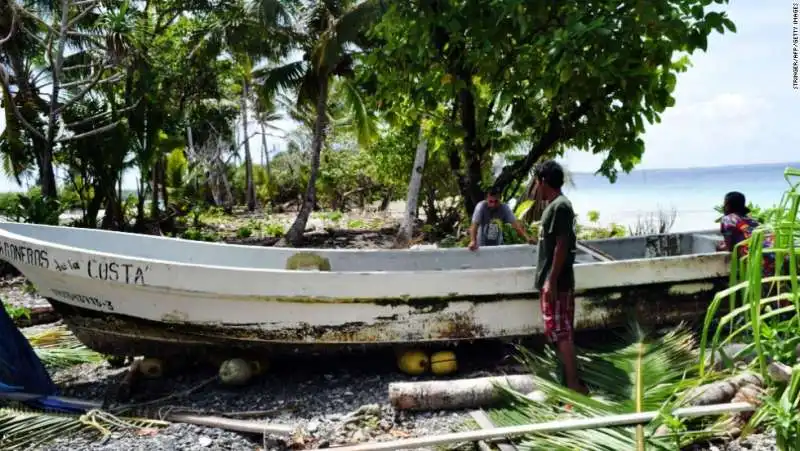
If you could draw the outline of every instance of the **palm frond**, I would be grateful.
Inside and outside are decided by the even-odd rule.
[[[350,111],[355,128],[358,141],[360,145],[367,146],[372,142],[377,135],[377,127],[373,116],[368,110],[358,89],[352,81],[347,79],[343,79],[340,84],[343,91],[346,108]]]
[[[281,89],[296,89],[301,85],[305,77],[307,70],[307,62],[303,61],[295,61],[279,66],[253,70],[253,78],[260,82],[259,90],[259,95],[265,98],[271,98]]]
[[[24,408],[0,408],[0,448],[6,450],[29,449],[44,443],[67,436],[82,433],[86,433],[96,437],[101,437],[120,430],[139,430],[145,428],[158,428],[167,426],[169,423],[161,421],[135,418],[119,418],[105,412],[95,410],[82,415],[57,414],[26,409]]]
[[[366,0],[345,11],[343,15],[335,22],[333,27],[340,43],[350,43],[359,44],[361,36],[364,30],[375,22],[379,17],[381,11],[380,2],[372,0]]]
[[[650,336],[634,325],[627,345],[581,353],[578,364],[582,378],[600,398],[594,398],[577,393],[559,384],[557,374],[557,359],[552,351],[542,356],[520,348],[520,361],[529,367],[535,378],[537,388],[545,394],[548,401],[533,400],[504,388],[508,398],[508,407],[490,411],[490,415],[499,425],[508,426],[576,417],[593,417],[636,412],[669,410],[684,399],[679,395],[701,383],[693,364],[698,357],[691,332],[681,327],[660,336]],[[664,419],[658,419],[648,424],[636,427],[605,428],[526,437],[520,445],[532,449],[607,451],[626,449],[656,449],[676,449],[675,437],[654,435],[655,430],[664,423]],[[681,444],[700,435],[709,436],[715,433],[709,427],[702,427],[695,434],[681,437]],[[572,404],[572,409],[569,413],[557,405]]]
[[[39,359],[49,368],[65,368],[84,363],[96,363],[102,361],[103,356],[87,348],[75,338],[72,334],[64,325],[57,327],[48,329],[44,331],[32,333],[23,329],[23,334],[30,343]]]

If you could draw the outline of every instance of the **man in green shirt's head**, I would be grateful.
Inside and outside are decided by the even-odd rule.
[[[548,160],[537,165],[535,169],[535,184],[536,198],[548,203],[542,215],[538,249],[538,260],[536,274],[536,286],[540,293],[541,306],[546,335],[556,347],[563,365],[568,388],[585,393],[586,389],[578,379],[573,338],[574,312],[574,296],[573,292],[575,284],[573,269],[576,249],[575,216],[571,203],[561,191],[564,181],[564,173],[562,167],[554,161]]]

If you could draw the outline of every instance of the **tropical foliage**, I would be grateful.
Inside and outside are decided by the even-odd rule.
[[[567,389],[560,383],[556,356],[550,351],[540,356],[521,348],[520,358],[536,376],[536,387],[546,396],[542,399],[532,398],[507,390],[509,406],[489,413],[498,425],[513,425],[543,422],[571,418],[603,417],[617,414],[661,411],[666,413],[644,426],[607,428],[543,434],[526,437],[519,443],[524,449],[583,450],[655,449],[674,450],[720,432],[710,423],[695,422],[690,430],[685,423],[677,427],[668,413],[683,402],[691,390],[700,384],[697,367],[697,347],[690,330],[681,328],[663,334],[647,333],[634,324],[629,334],[603,349],[583,350],[579,363],[579,371],[593,393],[593,397],[585,396]],[[670,433],[656,433],[664,426]],[[572,406],[569,410],[564,409],[565,404]]]
[[[641,134],[675,103],[672,94],[694,51],[707,51],[708,35],[736,29],[721,8],[728,0],[682,0],[566,2],[527,2],[519,0],[435,0],[396,2],[377,0],[229,0],[218,2],[170,0],[0,0],[0,84],[6,127],[0,135],[0,155],[4,172],[19,182],[35,185],[26,193],[0,197],[0,213],[17,221],[54,224],[65,210],[80,210],[75,226],[141,232],[159,231],[199,240],[217,239],[202,229],[201,217],[210,222],[240,205],[263,214],[297,207],[297,218],[288,230],[274,224],[254,224],[236,232],[244,239],[260,232],[282,237],[287,244],[300,244],[313,210],[328,209],[336,214],[379,201],[383,207],[405,195],[419,142],[428,143],[419,196],[429,232],[458,242],[458,232],[489,185],[503,189],[505,199],[527,199],[524,189],[535,161],[573,149],[605,156],[598,172],[610,178],[637,165],[645,149]],[[553,397],[572,400],[581,415],[655,408],[674,401],[673,393],[701,376],[703,369],[679,372],[697,357],[683,331],[657,339],[637,331],[632,346],[607,354],[591,354],[583,365],[609,399],[601,402],[565,392],[544,375],[541,382]],[[0,412],[0,432],[11,446],[37,434],[53,436],[88,423],[74,418],[41,416]],[[40,356],[53,367],[96,358],[59,337],[32,336]],[[643,442],[666,446],[671,438],[651,438],[650,426],[621,432],[601,431],[606,450]],[[516,397],[516,413],[503,421],[541,420],[560,414]],[[571,439],[589,447],[586,434],[528,438],[531,443],[565,448]],[[123,178],[132,172],[137,180],[134,192],[123,190]],[[277,129],[279,120],[291,120],[298,126],[288,133]],[[612,236],[626,233],[615,225],[593,233]],[[517,213],[524,217],[538,206],[522,201]],[[286,145],[282,152],[272,151],[278,138]],[[780,333],[760,325],[755,334]],[[784,219],[773,219],[780,230],[788,230]],[[507,242],[520,240],[509,228]],[[253,151],[260,141],[261,156]]]
[[[707,35],[736,28],[716,5],[727,1],[692,0],[619,3],[609,0],[578,6],[562,2],[534,5],[516,0],[488,1],[385,2],[378,0],[235,0],[215,2],[116,0],[81,0],[31,1],[1,0],[0,9],[0,83],[7,126],[0,136],[0,153],[6,175],[37,185],[48,211],[81,210],[78,226],[139,231],[150,230],[154,224],[167,233],[186,232],[188,212],[213,206],[228,212],[241,203],[249,210],[299,208],[297,219],[285,235],[288,243],[299,244],[312,211],[322,208],[342,210],[379,200],[383,206],[405,194],[419,138],[430,142],[419,198],[429,225],[452,232],[491,182],[504,189],[508,200],[518,196],[536,159],[561,154],[567,147],[606,155],[599,171],[613,179],[618,170],[631,170],[643,154],[642,132],[675,102],[671,94],[693,51],[707,49]],[[280,120],[291,120],[299,126],[289,134],[275,130]],[[122,191],[127,174],[136,174],[135,192]],[[35,222],[54,220],[16,211],[14,217]],[[275,153],[276,138],[287,145]]]

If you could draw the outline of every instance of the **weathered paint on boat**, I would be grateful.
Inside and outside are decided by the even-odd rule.
[[[465,249],[395,250],[301,250],[229,245],[84,229],[0,222],[0,257],[17,267],[51,303],[80,340],[92,348],[106,354],[153,355],[191,352],[190,347],[207,353],[212,347],[253,352],[280,346],[385,344],[521,337],[542,332],[541,312],[533,284],[536,255],[534,246],[504,246],[471,252]],[[718,238],[713,232],[590,241],[591,246],[618,259],[600,262],[593,254],[581,253],[576,268],[576,328],[585,329],[604,328],[622,323],[633,314],[643,323],[662,324],[701,319],[713,294],[727,283],[728,255],[714,251]]]

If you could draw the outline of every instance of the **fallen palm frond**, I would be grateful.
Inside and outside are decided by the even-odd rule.
[[[547,422],[556,420],[590,418],[650,411],[666,412],[648,424],[634,427],[609,427],[591,430],[577,430],[526,436],[518,446],[530,449],[604,451],[627,449],[676,449],[700,438],[713,436],[717,431],[714,427],[699,427],[697,431],[656,435],[656,430],[664,424],[673,432],[684,424],[676,424],[666,413],[685,400],[682,395],[702,382],[693,363],[697,360],[696,346],[690,332],[683,328],[678,328],[662,336],[649,336],[637,326],[633,326],[630,344],[617,349],[584,353],[578,362],[582,378],[600,398],[585,396],[568,389],[559,383],[554,372],[557,360],[551,352],[549,357],[535,355],[522,348],[520,359],[535,374],[537,389],[543,392],[545,400],[532,399],[507,389],[508,407],[490,411],[491,418],[499,427]],[[573,407],[569,412],[558,405],[569,404]]]
[[[169,422],[135,418],[120,418],[98,410],[93,410],[81,415],[74,415],[42,412],[18,408],[0,408],[0,449],[8,450],[29,449],[40,444],[52,441],[60,437],[83,433],[97,437],[101,437],[116,431],[129,430],[138,430],[159,428],[167,426]]]
[[[65,326],[59,326],[33,333],[23,330],[23,334],[28,340],[39,358],[47,367],[57,369],[85,363],[96,363],[104,360],[101,355],[87,348],[75,338]]]

